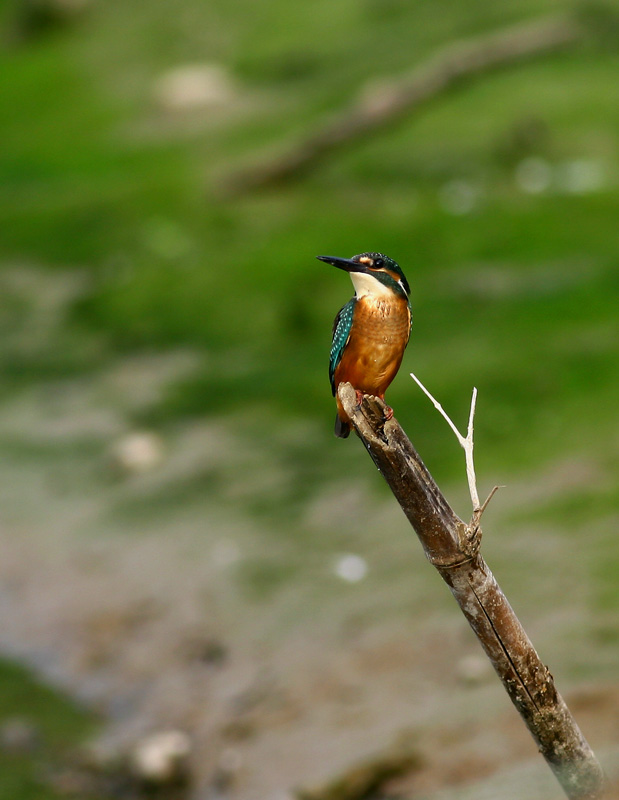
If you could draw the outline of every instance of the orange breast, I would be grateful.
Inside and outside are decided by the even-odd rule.
[[[354,388],[362,392],[382,397],[399,369],[410,332],[410,310],[405,298],[397,298],[391,301],[364,297],[359,299],[355,307],[354,320],[350,337],[334,375],[336,388],[341,382],[350,382]]]

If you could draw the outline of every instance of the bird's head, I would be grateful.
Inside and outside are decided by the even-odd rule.
[[[353,256],[351,259],[318,255],[317,259],[349,272],[358,298],[364,295],[387,296],[395,294],[408,300],[410,292],[409,285],[399,265],[392,259],[384,254],[372,252],[368,252]]]

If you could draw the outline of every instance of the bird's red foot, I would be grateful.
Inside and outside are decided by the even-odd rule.
[[[394,414],[394,412],[392,408],[388,406],[385,406],[384,413],[384,417],[385,421],[387,421],[393,418]]]
[[[363,400],[364,394],[363,392],[357,389],[355,390],[356,396],[356,401],[358,406],[360,406],[361,405]]]

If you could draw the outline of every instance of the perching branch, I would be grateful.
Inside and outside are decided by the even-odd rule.
[[[223,182],[222,191],[231,194],[238,194],[281,182],[306,171],[338,149],[360,140],[417,111],[442,94],[466,80],[503,67],[574,45],[583,39],[584,29],[572,18],[565,16],[554,16],[519,25],[466,42],[460,42],[448,46],[404,77],[383,81],[379,88],[361,98],[356,104],[342,112],[286,151],[227,177]]]
[[[341,404],[377,467],[382,474],[418,535],[427,557],[448,585],[544,757],[570,800],[601,800],[604,793],[604,778],[600,765],[555,686],[552,675],[542,662],[480,553],[479,547],[469,548],[469,529],[451,508],[396,419],[386,419],[384,402],[366,395],[358,406],[355,390],[350,384],[341,384],[337,392]]]

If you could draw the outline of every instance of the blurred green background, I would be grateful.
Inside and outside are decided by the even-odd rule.
[[[579,7],[560,0],[450,3],[445,0],[321,0],[303,5],[274,0],[262,2],[3,0],[0,99],[0,428],[3,531],[8,614],[20,607],[17,624],[1,626],[5,649],[115,720],[111,693],[90,681],[128,669],[110,641],[97,656],[84,656],[84,630],[96,629],[96,639],[126,635],[123,606],[157,598],[156,619],[172,619],[173,598],[184,595],[186,561],[158,587],[157,558],[170,559],[175,537],[189,562],[209,561],[190,625],[224,642],[232,660],[273,659],[303,630],[320,639],[322,614],[328,629],[322,659],[353,617],[361,628],[404,634],[427,607],[433,629],[460,623],[358,441],[335,441],[327,365],[332,317],[353,292],[347,277],[314,258],[379,250],[399,260],[411,284],[414,326],[405,362],[387,397],[431,472],[464,517],[468,514],[462,454],[448,428],[407,375],[413,370],[464,429],[472,387],[477,385],[476,454],[481,496],[496,483],[507,484],[487,511],[485,553],[533,637],[566,685],[616,683],[619,648],[619,544],[617,539],[619,443],[619,39],[612,23],[619,6]],[[447,44],[536,18],[548,12],[580,13],[590,27],[577,45],[482,77],[439,98],[413,117],[338,152],[295,180],[260,191],[226,194],[227,181],[241,169],[289,148],[379,81],[404,75]],[[152,542],[151,580],[128,590],[141,568],[117,566]],[[337,578],[340,554],[358,555],[362,577]],[[103,547],[108,560],[93,598],[88,576]],[[152,616],[139,616],[128,637],[148,640]],[[6,796],[36,798],[27,777]],[[34,702],[22,712],[32,719],[45,712]],[[123,720],[139,709],[127,699]],[[43,609],[49,637],[36,624]]]

